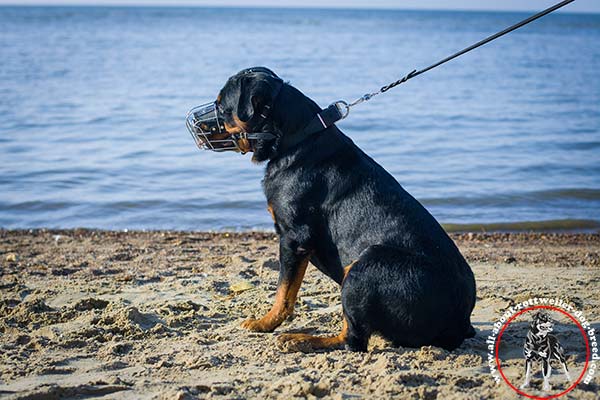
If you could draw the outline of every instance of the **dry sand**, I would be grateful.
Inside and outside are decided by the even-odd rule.
[[[309,268],[294,315],[273,334],[250,333],[238,327],[246,317],[263,315],[273,302],[278,269],[276,238],[270,233],[103,232],[82,230],[56,231],[0,231],[0,397],[11,399],[89,398],[174,399],[199,398],[325,398],[348,399],[373,398],[478,399],[519,397],[505,384],[496,385],[488,371],[485,339],[494,321],[508,305],[535,296],[561,297],[580,308],[599,330],[600,234],[472,234],[452,235],[476,274],[478,301],[472,317],[478,335],[451,353],[431,346],[418,349],[395,348],[379,337],[372,338],[367,355],[340,350],[308,354],[283,352],[276,346],[277,333],[295,331],[336,334],[342,324],[339,288],[313,267]],[[562,331],[562,343],[573,371],[581,371],[585,356],[578,353],[577,332]],[[594,384],[578,386],[567,398],[598,399],[598,375]],[[506,373],[520,371],[525,360],[517,353],[505,363]],[[558,373],[551,380],[556,389],[566,388]],[[538,387],[541,381],[539,373],[533,381]]]

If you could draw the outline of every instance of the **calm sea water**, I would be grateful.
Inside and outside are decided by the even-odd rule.
[[[323,106],[337,99],[352,99],[429,64],[527,16],[520,13],[170,8],[52,8],[0,7],[0,228],[67,227],[216,230],[272,227],[260,185],[264,166],[253,165],[248,156],[197,151],[183,123],[188,108],[213,99],[228,76],[245,67],[265,64]],[[536,226],[532,221],[551,221],[549,228],[599,229],[600,209],[600,15],[554,14],[413,80],[353,110],[350,117],[337,125],[360,146],[384,166],[444,224],[473,224],[506,223],[499,227]]]

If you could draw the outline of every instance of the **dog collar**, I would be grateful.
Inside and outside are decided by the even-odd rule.
[[[307,138],[317,133],[321,132],[334,125],[338,121],[345,118],[348,114],[349,110],[348,104],[344,101],[341,100],[333,103],[323,110],[316,114],[308,124],[302,129],[288,138],[285,142],[286,147],[290,148],[298,144]]]

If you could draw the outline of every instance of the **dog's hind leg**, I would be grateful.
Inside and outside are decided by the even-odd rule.
[[[565,362],[562,362],[563,370],[564,370],[564,374],[568,383],[570,383],[572,380],[569,372]]]
[[[360,329],[355,318],[349,318],[344,309],[342,330],[338,335],[329,337],[322,337],[299,333],[293,333],[280,335],[278,339],[280,346],[289,351],[301,351],[306,352],[324,349],[332,349],[341,348],[345,345],[348,350],[357,351],[366,351],[368,342],[369,336],[364,334]],[[344,306],[344,288],[345,278],[354,264],[354,262],[344,269],[344,279],[342,285],[342,302]]]
[[[543,381],[543,385],[542,390],[545,391],[549,391],[553,388],[552,387],[549,382],[549,380],[551,373],[552,368],[551,367],[549,360],[544,360],[542,363]]]
[[[358,352],[367,352],[368,343],[370,338],[370,332],[366,332],[364,327],[361,328],[358,323],[348,318],[349,324],[345,348],[348,350]]]
[[[297,333],[283,334],[278,337],[279,347],[288,351],[296,351],[309,352],[322,349],[335,349],[342,348],[346,341],[348,334],[348,324],[346,319],[344,316],[342,331],[336,336],[325,337],[315,336],[302,333]]]
[[[562,365],[567,382],[571,382],[571,377],[566,364],[566,360],[564,356],[564,351],[562,347],[557,341],[554,346],[554,352],[555,356],[561,364]]]
[[[531,362],[528,358],[526,361],[525,369],[526,369],[524,381],[522,385],[520,387],[521,389],[528,388],[530,384],[531,374]]]

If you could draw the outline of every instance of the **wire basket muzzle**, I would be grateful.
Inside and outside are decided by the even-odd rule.
[[[198,147],[203,150],[222,151],[234,150],[239,151],[237,141],[226,131],[223,120],[219,117],[216,102],[209,102],[193,108],[187,113],[186,120],[186,125],[189,131]]]

